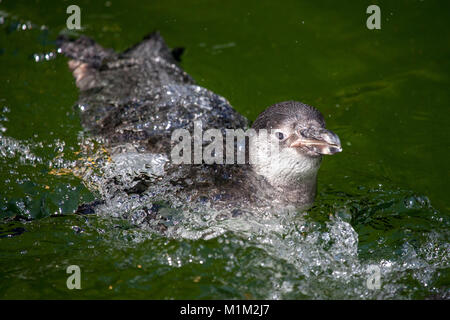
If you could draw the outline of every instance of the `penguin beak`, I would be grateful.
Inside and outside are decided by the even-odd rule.
[[[325,155],[331,155],[342,151],[341,143],[339,138],[336,134],[331,131],[324,128],[310,127],[305,129],[301,129],[297,131],[297,138],[290,145],[290,147],[297,148],[306,148],[311,151],[318,154]]]

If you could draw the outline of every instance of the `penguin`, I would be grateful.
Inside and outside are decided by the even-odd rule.
[[[342,151],[340,139],[335,133],[327,129],[323,115],[315,107],[296,101],[286,101],[275,104],[262,111],[250,127],[248,120],[232,108],[226,99],[205,88],[199,86],[178,64],[181,49],[170,50],[159,32],[153,32],[136,45],[120,53],[102,47],[93,40],[83,35],[75,40],[62,35],[58,40],[59,51],[70,58],[68,64],[80,93],[78,104],[82,126],[89,135],[98,139],[107,151],[111,161],[108,174],[102,176],[100,191],[101,198],[90,204],[81,205],[79,213],[92,213],[107,203],[125,203],[131,199],[138,200],[142,220],[149,221],[159,212],[161,201],[169,201],[173,207],[206,204],[210,208],[221,211],[226,211],[235,216],[255,208],[278,208],[289,207],[302,210],[312,207],[317,189],[317,176],[323,155],[331,155]],[[217,135],[226,135],[226,130],[240,130],[255,133],[244,139],[245,159],[242,163],[191,161],[182,163],[173,160],[173,151],[178,141],[173,136],[175,131],[193,134],[197,122],[204,130],[215,129],[217,141],[223,142]],[[233,154],[241,147],[233,140]],[[207,141],[200,139],[200,147],[207,147]],[[220,153],[224,158],[227,151],[225,147]],[[195,145],[187,151],[194,153]]]

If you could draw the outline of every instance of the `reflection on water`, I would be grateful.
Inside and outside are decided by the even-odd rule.
[[[449,297],[440,279],[448,264],[448,221],[440,221],[439,214],[425,201],[412,197],[409,192],[388,192],[381,190],[370,190],[367,194],[354,197],[346,195],[330,196],[309,212],[291,216],[273,214],[257,218],[250,216],[217,221],[213,212],[170,211],[170,215],[177,215],[180,223],[169,228],[168,235],[160,236],[145,229],[134,227],[120,219],[72,216],[47,218],[32,222],[4,222],[1,235],[9,234],[10,243],[3,247],[9,252],[10,265],[2,272],[5,280],[20,277],[27,279],[49,274],[56,277],[54,281],[64,283],[65,279],[60,266],[74,261],[83,266],[89,274],[86,282],[91,284],[83,292],[88,296],[127,295],[145,297],[148,289],[154,298],[233,298],[267,298],[271,299],[326,298],[406,298]],[[369,267],[374,265],[380,267],[381,290],[370,290],[366,283],[370,275]],[[17,269],[12,265],[26,261],[37,261],[33,268]],[[51,253],[62,251],[69,254],[62,260]],[[58,294],[57,290],[48,292],[49,298]],[[108,293],[105,289],[111,285],[115,291]],[[18,293],[10,291],[11,297],[18,297]],[[26,293],[24,297],[31,297],[36,293]],[[97,260],[96,265],[88,262],[92,259]],[[162,291],[154,288],[166,287]],[[178,289],[174,291],[175,282]]]
[[[341,136],[345,152],[334,159],[325,159],[319,175],[319,195],[314,207],[303,213],[261,212],[226,219],[206,206],[183,206],[159,185],[154,191],[160,199],[153,208],[165,224],[163,236],[154,225],[142,223],[141,209],[152,197],[128,199],[112,198],[103,205],[100,215],[72,215],[79,204],[89,202],[109,192],[107,178],[120,174],[126,180],[133,168],[141,167],[150,176],[160,177],[163,158],[152,155],[109,158],[99,144],[84,135],[72,105],[76,100],[77,93],[64,58],[58,56],[52,43],[64,24],[58,17],[66,9],[48,5],[47,22],[40,16],[38,6],[8,3],[0,12],[0,173],[0,204],[2,220],[0,227],[0,297],[11,298],[111,297],[134,298],[254,298],[287,299],[310,298],[449,298],[448,278],[449,222],[446,193],[448,142],[448,42],[440,23],[444,10],[440,6],[427,3],[409,5],[410,12],[398,4],[390,8],[392,25],[385,21],[383,32],[375,35],[359,28],[358,7],[335,8],[331,1],[328,10],[305,4],[289,4],[290,15],[273,6],[271,17],[264,16],[267,10],[246,3],[243,13],[221,13],[216,23],[208,21],[206,13],[193,25],[180,6],[168,3],[165,8],[145,7],[140,11],[155,18],[148,25],[120,15],[122,5],[115,2],[111,6],[80,4],[87,10],[94,11],[95,21],[83,18],[89,34],[121,50],[143,36],[143,30],[160,29],[171,45],[186,45],[184,67],[202,85],[228,98],[236,108],[251,119],[266,106],[276,101],[295,99],[317,106],[325,115],[329,126]],[[83,273],[83,290],[75,294],[65,289],[66,266],[78,263]],[[379,267],[381,288],[373,290],[367,287],[371,266]],[[426,26],[410,25],[420,11]],[[230,20],[241,32],[227,33]],[[168,23],[166,9],[177,21]],[[270,30],[265,27],[267,19],[273,19]],[[90,177],[85,187],[79,177]],[[207,8],[197,7],[198,13],[207,12]]]

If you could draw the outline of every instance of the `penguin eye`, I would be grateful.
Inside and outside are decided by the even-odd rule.
[[[276,132],[275,135],[279,140],[283,140],[284,138],[284,134],[281,132]]]

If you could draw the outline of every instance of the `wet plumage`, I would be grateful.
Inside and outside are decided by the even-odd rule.
[[[194,121],[201,120],[204,129],[248,129],[248,121],[231,107],[227,100],[206,89],[196,85],[193,79],[178,66],[174,53],[170,51],[159,33],[152,33],[140,43],[122,53],[103,48],[89,38],[81,37],[75,40],[60,38],[60,50],[70,58],[69,64],[80,92],[78,104],[83,127],[93,136],[99,138],[111,157],[113,162],[106,165],[107,173],[102,175],[99,187],[102,199],[96,202],[96,210],[116,204],[133,203],[131,211],[140,210],[145,221],[151,219],[156,203],[165,202],[171,207],[204,205],[232,215],[240,215],[243,211],[251,212],[252,208],[291,207],[303,209],[311,205],[315,197],[317,176],[322,154],[331,154],[341,151],[339,138],[333,133],[325,129],[325,122],[319,111],[313,107],[294,101],[285,102],[270,107],[257,118],[253,125],[255,130],[268,129],[269,141],[256,146],[258,162],[254,164],[228,165],[185,164],[175,165],[170,160],[170,151],[173,146],[171,135],[175,129],[183,128],[192,132]],[[281,146],[280,160],[271,159],[265,152],[267,145]]]

